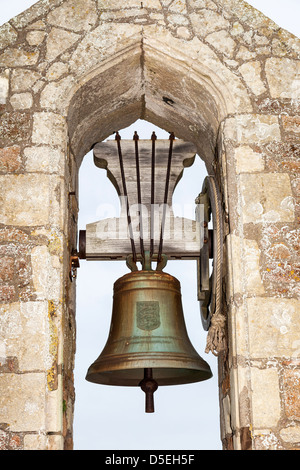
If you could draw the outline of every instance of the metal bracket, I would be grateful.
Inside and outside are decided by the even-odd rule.
[[[77,268],[79,268],[80,267],[79,258],[77,254],[72,254],[70,258],[69,272],[69,276],[71,283],[73,280],[73,279],[77,277]]]
[[[208,331],[211,321],[212,316],[215,312],[217,302],[220,302],[220,297],[222,289],[222,279],[223,247],[223,226],[221,200],[217,185],[213,176],[209,176],[204,179],[202,190],[195,202],[204,206],[203,223],[203,244],[200,250],[200,256],[197,261],[198,293],[198,299],[200,303],[201,320],[204,330]],[[209,229],[209,222],[212,222],[213,230]]]

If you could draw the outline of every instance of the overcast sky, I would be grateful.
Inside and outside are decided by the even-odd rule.
[[[190,338],[199,353],[211,366],[214,376],[211,380],[197,384],[173,387],[161,387],[155,394],[156,413],[149,415],[144,414],[144,393],[138,389],[101,386],[85,382],[86,370],[101,352],[107,337],[111,316],[113,281],[128,271],[124,263],[113,262],[103,263],[81,261],[81,266],[78,272],[77,344],[76,365],[75,371],[76,401],[74,433],[75,449],[221,449],[219,426],[219,414],[216,357],[204,353],[206,337],[200,322],[199,306],[196,297],[196,271],[194,262],[185,262],[169,263],[167,271],[179,278],[182,290],[184,311]],[[106,181],[102,172],[93,166],[90,153],[82,165],[80,176],[80,210],[79,229],[85,229],[86,223],[95,222],[101,214],[101,203],[114,201],[118,205],[117,196],[111,184]],[[298,36],[300,35],[300,0],[252,0],[247,2],[259,9],[278,24]],[[178,201],[193,202],[200,191],[205,173],[204,166],[199,158],[193,169],[187,169],[175,196]],[[0,25],[37,2],[28,0],[0,0]],[[158,138],[166,138],[167,134],[151,125],[140,121],[121,133],[122,137],[132,139],[133,131],[137,130],[141,138],[150,138],[152,131],[156,131]],[[184,190],[189,187],[189,194]]]

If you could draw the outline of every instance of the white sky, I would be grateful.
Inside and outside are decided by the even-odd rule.
[[[199,306],[196,297],[196,274],[194,262],[179,262],[173,264],[166,270],[180,279],[182,291],[184,311],[190,338],[199,353],[211,366],[214,376],[211,380],[197,384],[173,387],[161,387],[155,394],[156,413],[149,415],[144,414],[144,393],[139,389],[99,386],[85,381],[86,370],[101,352],[107,337],[111,317],[112,293],[113,282],[124,273],[129,272],[122,262],[101,263],[81,261],[77,282],[77,348],[75,374],[76,398],[74,433],[75,449],[172,449],[199,449],[214,450],[221,449],[219,429],[219,412],[216,358],[204,353],[206,337],[200,322]],[[90,153],[82,165],[80,177],[81,187],[79,229],[85,229],[85,224],[96,221],[99,216],[99,206],[101,202],[115,200],[117,205],[117,197],[110,183],[104,182],[103,174],[93,166]],[[247,2],[259,9],[276,23],[299,37],[300,33],[300,0],[252,0]],[[193,201],[200,191],[205,173],[200,159],[191,171],[185,170],[185,186],[191,189],[186,201]],[[29,0],[0,0],[0,25],[37,2]],[[132,138],[133,131],[137,130],[141,138],[150,138],[152,131],[156,131],[158,138],[165,138],[166,134],[148,123],[139,121],[128,130],[121,132],[122,138]],[[180,202],[185,195],[179,184],[176,196]]]

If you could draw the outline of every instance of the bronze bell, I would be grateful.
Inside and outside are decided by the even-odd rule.
[[[154,412],[153,393],[158,386],[184,384],[196,382],[208,379],[213,376],[209,365],[201,358],[192,345],[188,337],[182,309],[180,283],[176,278],[162,271],[142,270],[128,273],[115,282],[112,318],[108,340],[102,352],[98,358],[88,369],[86,380],[101,384],[125,386],[140,386],[146,394],[146,412]]]

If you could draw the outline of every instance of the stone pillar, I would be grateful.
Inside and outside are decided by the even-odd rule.
[[[11,449],[62,449],[68,445],[70,423],[67,423],[73,399],[72,371],[73,363],[72,358],[74,329],[74,298],[70,303],[69,288],[67,283],[69,250],[74,234],[70,237],[72,217],[76,217],[76,205],[69,194],[72,186],[69,174],[69,157],[66,147],[66,124],[64,118],[54,113],[40,112],[33,113],[28,111],[24,95],[32,96],[29,91],[18,95],[14,94],[10,101],[15,109],[5,114],[2,120],[0,160],[0,251],[1,255],[0,268],[1,335],[0,344],[0,447]],[[28,72],[24,71],[24,77],[18,70],[18,83],[25,82]],[[22,106],[27,108],[24,113],[17,109]],[[16,87],[17,73],[12,82]]]
[[[299,399],[300,353],[299,300],[299,241],[300,237],[299,222],[299,146],[297,142],[297,130],[298,118],[294,116],[282,116],[279,109],[277,114],[240,115],[226,119],[223,129],[223,175],[227,180],[224,185],[228,204],[226,208],[230,229],[226,239],[227,266],[226,283],[226,299],[228,319],[229,355],[221,365],[221,392],[222,437],[226,448],[249,450],[265,449],[274,450],[294,448],[300,440],[300,429],[298,422],[300,415]]]

